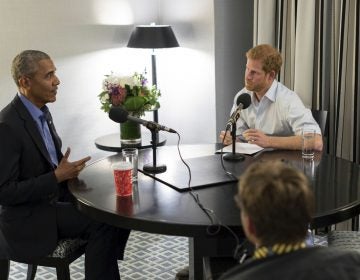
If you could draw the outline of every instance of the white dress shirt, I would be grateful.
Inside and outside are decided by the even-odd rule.
[[[253,128],[260,130],[268,135],[279,136],[285,136],[300,135],[302,127],[305,125],[315,129],[316,133],[321,135],[321,129],[312,116],[311,110],[306,108],[296,93],[292,91],[276,80],[274,80],[270,88],[259,102],[257,100],[254,93],[244,88],[234,96],[234,104],[232,108],[231,113],[238,107],[236,103],[238,96],[244,93],[249,93],[251,97],[251,103],[249,107],[241,111],[240,116],[237,122],[237,135],[241,135],[246,129]]]

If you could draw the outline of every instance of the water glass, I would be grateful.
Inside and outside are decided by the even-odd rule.
[[[123,149],[122,150],[122,155],[126,162],[130,162],[132,165],[132,181],[134,182],[138,180],[138,149],[136,148],[125,148]]]
[[[314,158],[314,154],[315,136],[315,129],[308,127],[304,126],[302,130],[302,158],[311,160]]]

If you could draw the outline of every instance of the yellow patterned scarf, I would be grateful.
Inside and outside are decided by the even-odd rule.
[[[254,259],[261,259],[270,256],[275,255],[279,255],[305,248],[306,246],[305,242],[298,242],[300,243],[291,244],[279,243],[274,245],[270,247],[263,246],[256,249],[254,253]]]

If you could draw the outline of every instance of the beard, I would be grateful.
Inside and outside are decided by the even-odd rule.
[[[248,91],[255,92],[257,92],[262,88],[258,85],[256,85],[252,83],[246,82],[245,81],[245,86]]]
[[[266,88],[265,83],[259,83],[255,84],[251,82],[249,82],[245,80],[245,88],[249,91],[257,93],[262,91],[262,90]]]
[[[245,88],[249,91],[254,91],[254,85],[245,81]]]

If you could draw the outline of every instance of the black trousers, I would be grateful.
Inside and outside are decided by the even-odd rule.
[[[116,280],[120,279],[117,260],[122,259],[125,247],[130,231],[126,229],[119,228],[106,224],[97,222],[89,218],[77,210],[73,204],[65,202],[59,202],[56,204],[57,214],[57,218],[58,234],[59,238],[81,238],[88,241],[85,251],[85,276],[86,280]]]

